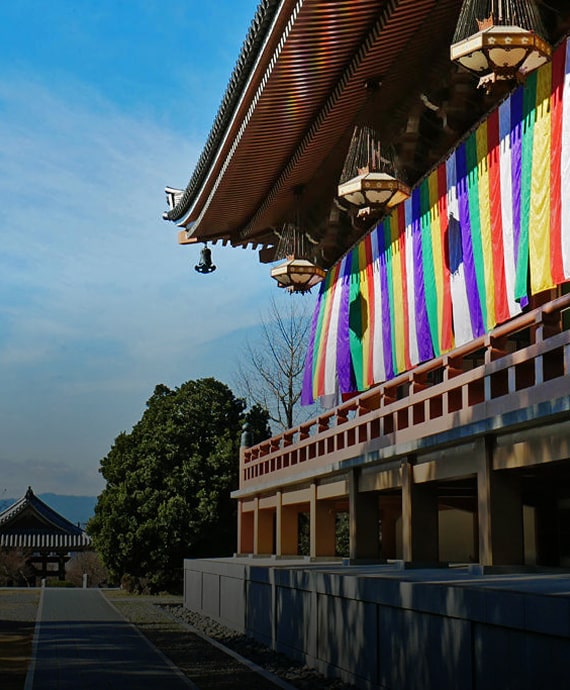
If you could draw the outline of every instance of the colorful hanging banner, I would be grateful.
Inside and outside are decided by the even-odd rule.
[[[391,213],[333,267],[323,282],[315,310],[308,349],[302,401],[306,404],[321,396],[364,390],[478,337],[517,314],[528,304],[528,296],[554,287],[570,279],[570,40],[566,40],[554,53],[552,61],[527,77],[526,82],[501,103],[443,162],[413,189],[411,197]]]

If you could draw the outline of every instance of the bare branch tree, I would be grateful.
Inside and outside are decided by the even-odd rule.
[[[309,335],[312,311],[312,303],[294,296],[284,296],[283,301],[278,304],[273,297],[267,313],[262,318],[260,338],[254,342],[247,341],[236,374],[236,387],[240,395],[246,398],[249,407],[256,403],[268,411],[270,420],[279,430],[285,430],[307,419],[315,413],[313,407],[301,408],[300,401],[303,378],[305,358]]]
[[[109,578],[109,574],[99,554],[94,551],[86,551],[84,552],[76,552],[66,565],[66,579],[79,587],[83,585],[83,576],[87,574],[87,587],[98,587],[107,582]]]
[[[15,548],[2,548],[0,551],[0,586],[19,586],[24,584],[28,587],[33,579],[32,571],[29,565],[28,560],[30,553],[26,550]]]

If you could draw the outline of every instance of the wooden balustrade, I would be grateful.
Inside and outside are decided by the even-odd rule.
[[[502,414],[548,397],[550,393],[565,390],[563,378],[570,374],[570,330],[565,329],[566,316],[570,314],[570,295],[564,295],[532,311],[525,313],[498,327],[492,332],[380,385],[375,386],[311,420],[244,451],[240,469],[240,489],[278,478],[293,467],[305,463],[315,463],[327,458],[343,459],[359,454],[361,447],[387,447],[400,441],[417,439],[441,432],[466,421]]]

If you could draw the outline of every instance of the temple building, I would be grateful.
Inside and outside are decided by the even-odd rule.
[[[28,584],[38,584],[49,577],[65,581],[65,566],[72,553],[93,549],[91,539],[81,527],[72,523],[47,505],[29,487],[25,495],[0,513],[0,548],[4,551],[15,550],[24,555],[31,570],[33,581]]]
[[[441,667],[470,680],[462,685],[425,677],[414,685],[403,669],[407,651],[401,651],[399,684],[369,654],[367,635],[386,656],[390,642],[380,640],[387,610],[414,610],[414,625],[391,619],[420,655],[438,651],[416,645],[423,629],[437,636],[452,634],[453,620],[478,620],[476,608],[426,604],[380,593],[370,585],[343,585],[350,572],[310,576],[281,570],[288,559],[299,558],[298,515],[308,515],[312,563],[335,558],[338,515],[348,515],[351,548],[346,568],[373,563],[398,563],[404,568],[463,564],[470,575],[500,568],[568,567],[570,560],[570,42],[570,7],[562,0],[540,3],[529,0],[331,0],[267,0],[260,3],[204,150],[186,189],[166,188],[169,209],[163,216],[178,225],[179,244],[220,243],[255,248],[282,290],[318,292],[307,350],[303,402],[320,400],[326,410],[312,420],[255,446],[241,448],[237,553],[254,564],[269,556],[275,565],[269,576],[240,564],[187,565],[187,604],[204,611],[217,595],[214,617],[255,634],[280,649],[333,669],[365,687],[472,687],[508,687],[488,683],[467,632],[455,630],[473,667],[461,670],[462,652]],[[338,642],[323,625],[333,615],[346,618],[350,610],[362,623],[355,644],[364,657],[361,673],[354,670],[354,659],[338,659]],[[278,613],[287,609],[280,596],[298,613],[312,611],[318,622],[296,631],[303,644],[288,638]],[[237,615],[230,604],[243,579],[248,604]],[[276,613],[266,621],[250,601],[255,593]],[[479,639],[483,656],[495,654],[488,630]],[[443,629],[433,622],[439,615],[452,627]],[[510,625],[498,615],[496,626]]]

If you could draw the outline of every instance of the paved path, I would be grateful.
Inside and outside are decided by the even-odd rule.
[[[43,589],[36,626],[32,661],[26,681],[25,690],[154,690],[158,689],[179,690],[198,689],[185,676],[108,602],[98,590],[51,589]]]

